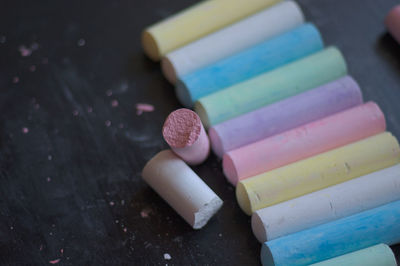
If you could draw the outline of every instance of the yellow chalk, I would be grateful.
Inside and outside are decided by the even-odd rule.
[[[246,214],[250,215],[257,210],[309,193],[379,170],[391,166],[400,162],[400,149],[397,139],[390,133],[386,132],[351,144],[285,166],[244,180],[238,183],[236,190],[236,195],[239,205]]]
[[[156,61],[160,60],[162,56],[171,51],[195,40],[241,19],[269,6],[281,1],[282,0],[209,0],[203,1],[151,26],[143,31],[142,36],[142,43],[145,53],[152,59]]]

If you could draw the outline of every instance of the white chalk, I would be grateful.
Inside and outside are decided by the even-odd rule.
[[[176,155],[170,150],[164,150],[155,155],[146,165],[143,170],[142,175],[143,179],[183,218],[195,229],[199,229],[203,227],[215,213],[219,210],[223,203],[221,199],[202,181],[199,176]]]
[[[161,62],[162,69],[165,76],[171,83],[175,84],[177,78],[201,68],[257,44],[260,42],[295,28],[304,22],[304,16],[298,4],[293,1],[286,1],[275,5],[218,31],[208,35],[202,38],[167,54]]]
[[[349,181],[290,200],[256,211],[252,217],[252,226],[253,232],[256,237],[261,243],[323,224],[389,203],[393,201],[400,200],[400,164],[365,175]]]

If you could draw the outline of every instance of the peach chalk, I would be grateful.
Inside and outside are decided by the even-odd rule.
[[[391,9],[391,10],[388,14],[385,19],[385,24],[389,31],[396,41],[400,43],[400,5],[398,5]]]
[[[223,156],[223,167],[225,175],[232,184],[236,185],[240,180],[263,173],[312,156],[380,133],[385,131],[386,127],[384,115],[376,103],[369,102],[355,107],[282,133],[265,139],[229,152]]]
[[[210,153],[210,143],[208,137],[199,117],[196,113],[188,109],[182,108],[173,112],[167,117],[162,130],[164,139],[168,143],[172,150],[186,162],[191,165],[196,165],[205,161]]]

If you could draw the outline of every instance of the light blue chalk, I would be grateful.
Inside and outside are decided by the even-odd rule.
[[[267,242],[262,245],[261,254],[261,261],[264,266],[271,265],[279,266],[282,265],[307,265],[325,260],[358,250],[382,243],[389,245],[400,243],[400,201],[396,201],[377,208],[366,211],[309,229]]]
[[[194,102],[199,98],[248,79],[286,64],[294,61],[323,49],[323,42],[320,34],[318,30],[313,24],[307,23],[283,34],[263,42],[232,56],[219,61],[213,64],[181,77],[178,81],[176,87],[176,93],[178,98],[183,105],[188,107],[192,107]]]

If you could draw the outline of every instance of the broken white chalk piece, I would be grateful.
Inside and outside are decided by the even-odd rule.
[[[164,150],[155,155],[146,165],[143,170],[142,175],[143,179],[186,221],[195,229],[199,229],[206,225],[209,220],[221,207],[223,202],[204,182],[189,166],[170,150]]]
[[[199,116],[194,112],[188,109],[183,108],[173,111],[167,118],[163,127],[163,136],[165,140],[169,145],[173,151],[187,163],[191,165],[198,165],[206,160],[210,152],[210,142]]]

